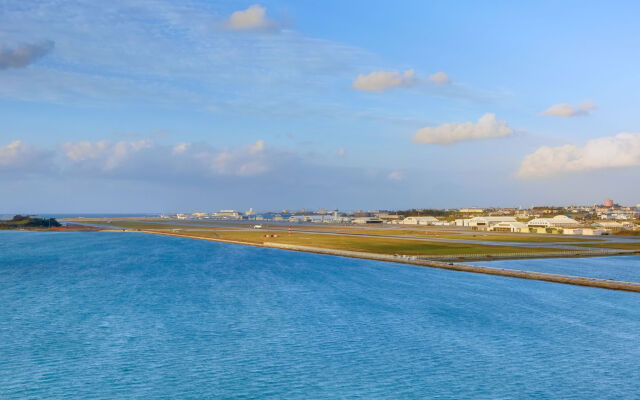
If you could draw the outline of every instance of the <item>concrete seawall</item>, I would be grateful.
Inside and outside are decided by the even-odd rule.
[[[255,243],[196,236],[186,234],[141,230],[132,232],[137,232],[196,239],[235,244],[247,245],[285,250],[306,252],[354,258],[366,259],[398,263],[449,270],[484,274],[550,282],[623,291],[636,292],[640,293],[640,282],[628,282],[594,278],[543,273],[529,271],[457,264],[415,257],[405,257],[393,255],[371,253],[329,249],[311,247],[268,242],[262,243]]]

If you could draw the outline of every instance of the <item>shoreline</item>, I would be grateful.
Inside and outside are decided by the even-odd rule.
[[[330,249],[274,243],[270,242],[257,243],[197,236],[184,234],[146,230],[103,230],[107,232],[134,232],[201,240],[293,251],[305,252],[319,254],[343,257],[364,259],[388,262],[448,270],[517,278],[581,286],[640,293],[640,282],[628,282],[595,278],[535,272],[529,271],[458,264],[413,256],[405,257],[393,255]],[[583,255],[576,251],[574,255],[551,254],[541,254],[525,258],[574,258],[594,256],[610,256],[637,255],[637,251],[621,250],[617,252],[603,252],[599,254],[594,254],[585,251]],[[486,258],[473,261],[492,261]],[[496,256],[491,259],[509,259]],[[526,257],[511,257],[511,259],[523,259]]]

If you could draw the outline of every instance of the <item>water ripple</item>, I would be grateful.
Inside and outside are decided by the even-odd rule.
[[[0,232],[0,399],[45,398],[102,398],[106,399],[201,398],[634,398],[640,391],[640,298],[637,294],[334,257],[139,234]]]

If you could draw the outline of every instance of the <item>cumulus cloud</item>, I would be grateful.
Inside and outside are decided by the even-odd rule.
[[[518,172],[518,178],[543,178],[565,173],[585,171],[607,168],[616,168],[640,166],[640,133],[621,133],[615,136],[599,138],[590,140],[583,146],[567,145],[555,147],[544,146],[525,157]]]
[[[189,145],[189,143],[187,143],[183,142],[178,144],[173,147],[172,152],[174,155],[184,153],[187,149]]]
[[[65,142],[45,150],[36,149],[19,141],[0,147],[0,180],[7,178],[12,182],[18,182],[24,177],[44,177],[51,182],[84,181],[98,186],[102,182],[141,183],[166,187],[195,187],[210,190],[221,187],[233,187],[243,193],[259,194],[263,197],[265,190],[271,193],[273,187],[286,187],[291,191],[305,187],[304,196],[309,196],[310,201],[316,199],[318,193],[327,193],[321,188],[340,187],[335,196],[342,196],[347,191],[359,192],[353,188],[364,181],[373,182],[388,178],[388,171],[373,171],[350,167],[338,167],[325,164],[319,155],[301,154],[271,147],[261,140],[241,146],[218,148],[202,142],[181,142],[170,144],[158,143],[150,139],[113,141],[106,140]],[[401,174],[391,174],[390,180],[401,180]],[[231,189],[226,195],[233,196]]]
[[[217,149],[205,144],[184,142],[171,146],[160,145],[149,139],[144,140],[111,142],[106,140],[94,142],[68,142],[61,145],[67,169],[82,171],[80,173],[130,178],[143,177],[148,178],[174,176],[181,176],[189,178],[204,178],[220,175],[253,176],[269,171],[274,162],[275,155],[266,153],[265,143],[261,140],[244,147],[228,149]]]
[[[19,141],[15,141],[5,146],[0,147],[0,166],[6,167],[15,163],[28,151],[28,147]]]
[[[264,31],[277,30],[278,26],[274,21],[266,17],[266,8],[256,4],[249,7],[245,10],[235,11],[225,23],[226,29],[241,31]]]
[[[265,144],[263,140],[259,140],[254,143],[254,144],[249,146],[249,153],[251,154],[255,154],[261,152],[265,149]]]
[[[380,93],[392,88],[405,87],[410,87],[415,86],[418,82],[414,75],[414,69],[403,71],[402,73],[394,71],[374,71],[367,75],[360,74],[351,86],[356,90]]]
[[[26,44],[13,48],[8,48],[1,44],[0,45],[0,69],[15,68],[24,68],[31,64],[51,51],[54,47],[54,41],[45,41],[40,43]]]
[[[388,175],[387,178],[392,181],[401,181],[405,179],[404,174],[402,171],[398,170],[393,170],[395,171],[391,171]]]
[[[591,100],[587,100],[582,103],[575,106],[569,104],[563,103],[554,105],[545,110],[541,112],[541,115],[551,116],[566,117],[586,116],[590,114],[591,111],[597,109],[597,105]]]
[[[127,160],[143,150],[147,149],[151,149],[155,147],[154,142],[148,139],[136,141],[122,141],[115,143],[110,143],[109,141],[89,142],[68,142],[63,144],[66,156],[70,160],[76,163],[81,163],[87,166],[94,166],[106,171],[115,169]]]
[[[515,132],[508,126],[506,122],[496,118],[495,114],[487,113],[478,119],[476,123],[470,122],[458,123],[460,122],[447,123],[434,127],[426,127],[417,131],[413,139],[415,143],[427,143],[432,144],[447,145],[462,141],[501,137],[510,136]]]
[[[36,149],[17,140],[4,146],[0,146],[0,172],[15,171],[33,172],[47,168],[51,157],[50,152]]]
[[[453,93],[443,92],[443,88],[452,85],[453,82],[447,74],[443,72],[437,72],[430,75],[426,78],[416,75],[414,69],[410,69],[403,72],[393,71],[374,71],[367,75],[360,74],[352,84],[352,88],[356,90],[381,93],[393,88],[407,87],[419,87],[427,91],[442,95],[450,95]]]
[[[195,157],[207,165],[211,173],[221,175],[229,175],[248,176],[259,175],[267,172],[272,169],[275,161],[271,158],[272,154],[267,154],[265,147],[264,141],[260,140],[255,143],[246,147],[234,149],[229,149],[219,152],[208,148],[204,148],[195,153]]]
[[[443,72],[438,72],[429,76],[429,81],[436,84],[445,85],[451,84],[451,80],[447,74]]]
[[[258,178],[267,174],[285,177],[290,176],[298,169],[313,169],[305,158],[287,151],[269,148],[263,139],[240,147],[218,148],[202,142],[196,143],[182,142],[171,145],[160,144],[150,139],[111,141],[107,140],[67,142],[59,144],[55,149],[40,150],[18,141],[0,147],[0,172],[35,173],[50,175],[87,177],[93,179],[105,178],[112,179],[156,181],[202,182],[238,178]]]

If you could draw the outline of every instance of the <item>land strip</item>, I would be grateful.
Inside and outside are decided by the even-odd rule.
[[[640,251],[640,240],[635,238],[603,237],[596,238],[570,237],[555,235],[536,235],[516,233],[493,233],[489,232],[436,230],[423,227],[380,226],[374,227],[335,225],[265,225],[260,229],[254,229],[248,223],[237,223],[222,221],[191,221],[148,219],[141,220],[121,219],[82,219],[84,223],[99,224],[104,227],[131,229],[142,229],[178,231],[201,236],[210,236],[240,241],[257,242],[270,241],[295,245],[390,254],[419,255],[446,255],[450,256],[476,254],[485,255],[493,255],[521,253],[525,256],[547,252],[557,253],[561,250],[566,250],[568,254],[581,250],[584,254],[605,255],[612,254],[619,250]],[[595,252],[597,248],[610,249],[610,252]]]

